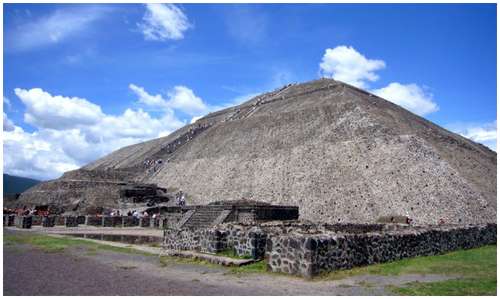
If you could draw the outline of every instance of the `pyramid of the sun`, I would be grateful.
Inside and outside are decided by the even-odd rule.
[[[496,222],[496,153],[481,145],[444,129],[392,103],[346,84],[328,79],[293,85],[256,97],[240,105],[210,114],[166,137],[122,148],[78,170],[66,174],[59,179],[38,185],[21,195],[21,202],[52,203],[76,206],[80,209],[93,205],[111,207],[118,204],[119,182],[126,181],[156,184],[169,189],[181,189],[188,194],[188,204],[206,204],[212,201],[246,199],[264,201],[274,204],[299,205],[301,219],[325,222],[372,222],[385,215],[407,215],[417,223],[437,223],[441,219],[448,223],[471,223]]]

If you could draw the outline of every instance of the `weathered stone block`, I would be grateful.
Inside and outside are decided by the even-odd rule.
[[[103,226],[103,217],[97,216],[86,216],[85,223],[88,226]]]
[[[122,220],[122,216],[106,216],[104,217],[103,218],[103,226],[106,227],[116,227],[121,226],[123,225]]]
[[[67,227],[76,227],[78,226],[77,217],[75,216],[68,216],[64,217],[64,225]]]

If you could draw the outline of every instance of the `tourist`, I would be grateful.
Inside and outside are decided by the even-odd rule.
[[[144,211],[143,216],[144,217],[146,218],[149,217],[149,213],[148,215],[147,211]]]
[[[132,217],[139,218],[139,214],[135,209],[132,215],[134,216]]]
[[[127,214],[127,216],[130,216],[128,217],[132,216],[132,211],[129,210]]]

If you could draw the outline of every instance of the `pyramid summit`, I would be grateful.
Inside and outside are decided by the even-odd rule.
[[[293,84],[258,96],[240,105],[211,113],[167,136],[122,148],[77,170],[68,172],[58,179],[38,184],[22,194],[17,204],[44,205],[55,206],[65,211],[86,212],[102,209],[126,209],[148,203],[144,207],[172,203],[172,192],[182,190],[187,196],[187,204],[194,205],[244,199],[279,205],[299,205],[301,219],[322,222],[372,223],[387,215],[409,216],[416,224],[496,222],[496,175],[497,154],[486,147],[442,128],[386,100],[344,83],[330,79],[320,79],[300,84]]]

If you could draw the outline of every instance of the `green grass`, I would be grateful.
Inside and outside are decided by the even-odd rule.
[[[221,269],[225,267],[218,265],[217,265],[201,259],[184,257],[166,256],[160,256],[159,262],[161,267],[166,267],[177,264],[184,264],[199,265],[209,267],[221,268]]]
[[[257,262],[237,267],[231,267],[229,273],[234,274],[240,274],[259,273],[269,273],[271,272],[267,272],[267,266],[265,261],[263,260]]]
[[[443,281],[427,283],[411,283],[401,287],[392,287],[393,292],[403,295],[496,295],[496,245],[490,245],[479,248],[467,250],[461,250],[442,255],[434,256],[411,258],[389,263],[373,265],[346,270],[327,273],[323,273],[316,279],[321,280],[334,280],[356,275],[391,275],[414,274],[440,274],[460,278]]]
[[[29,244],[46,252],[51,253],[63,251],[70,247],[78,247],[86,249],[88,253],[92,255],[98,250],[103,250],[121,253],[130,254],[152,255],[152,254],[133,249],[134,248],[125,248],[102,244],[91,241],[69,238],[71,237],[56,237],[38,234],[24,234],[22,235],[4,235],[4,244]]]
[[[236,252],[237,251],[232,248],[228,248],[224,250],[215,254],[214,255],[227,257],[235,259],[252,259],[252,256],[246,255],[242,256],[238,256]]]

